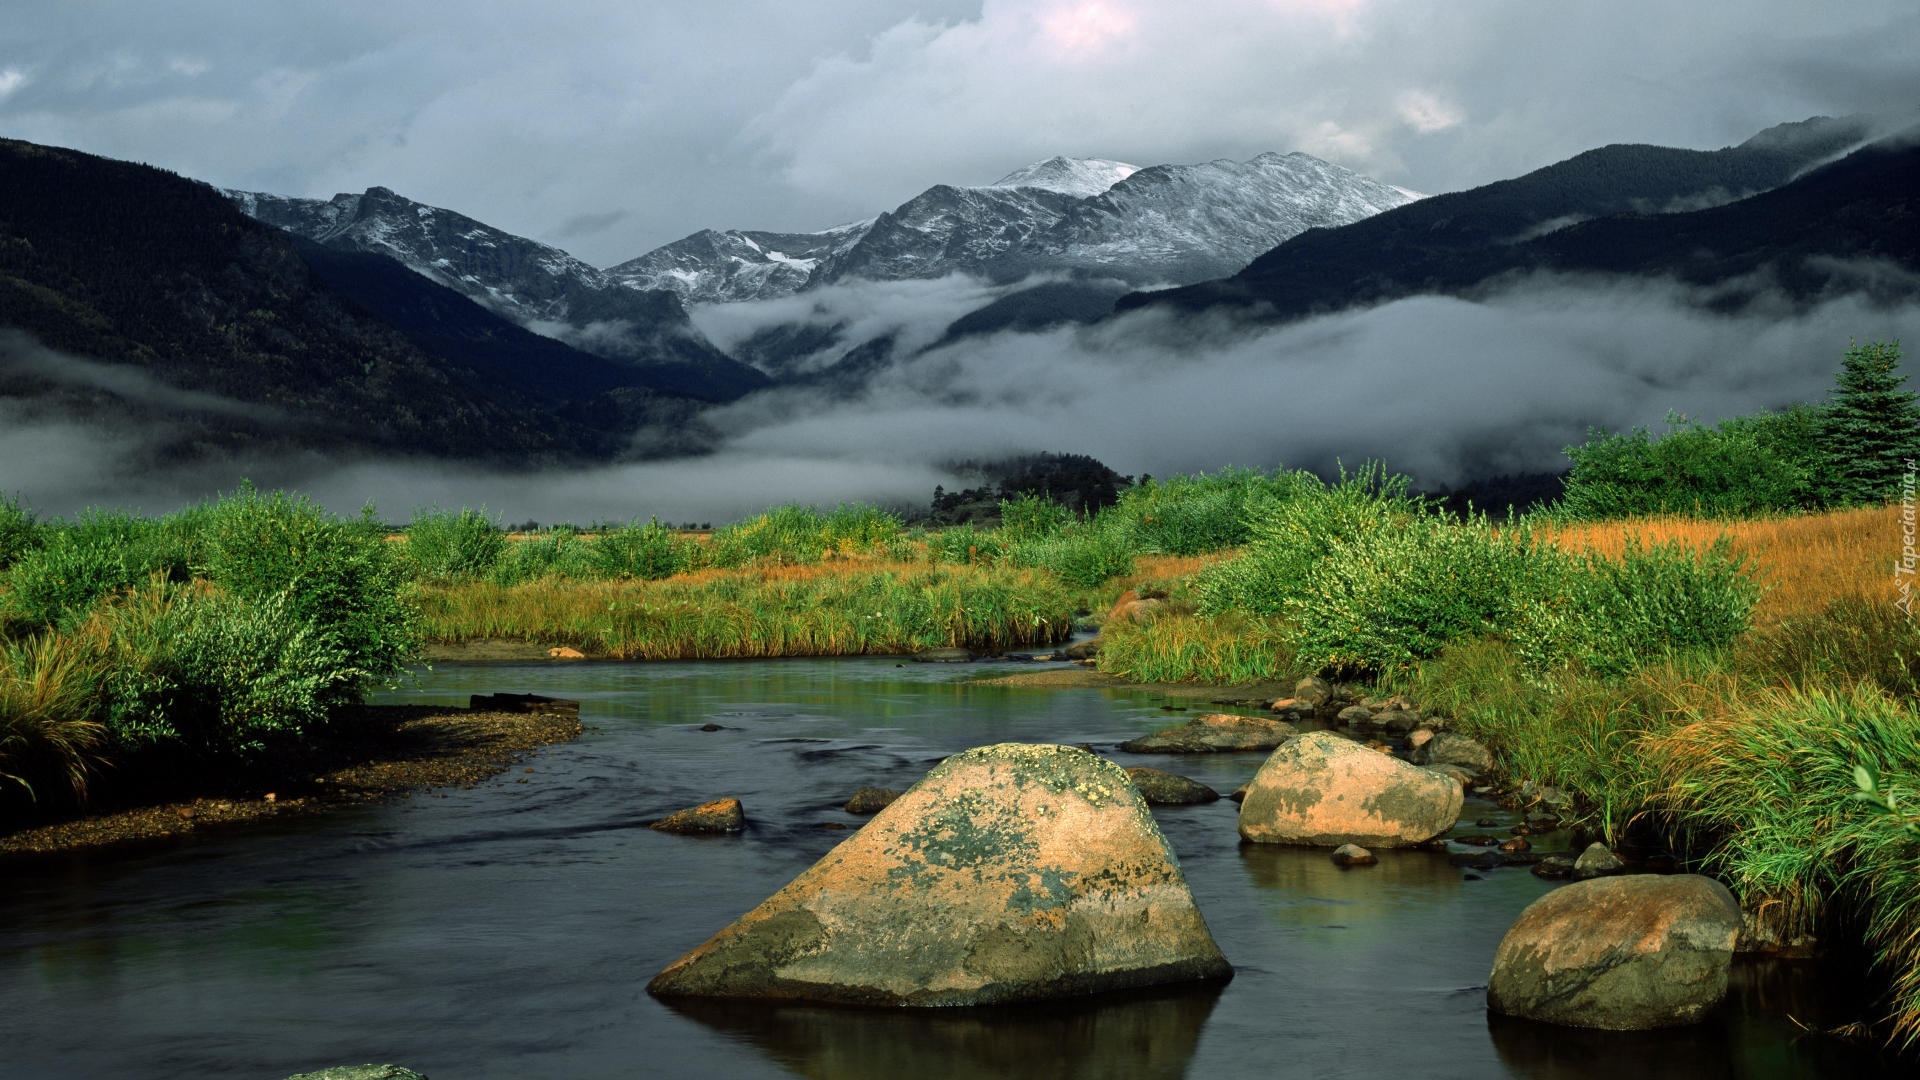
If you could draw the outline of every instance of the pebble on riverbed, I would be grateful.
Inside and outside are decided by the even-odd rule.
[[[898,798],[899,792],[890,789],[871,786],[864,786],[856,791],[844,806],[845,811],[851,814],[864,816],[874,814],[885,808]]]
[[[1378,857],[1367,849],[1356,844],[1343,844],[1332,852],[1330,858],[1337,866],[1348,867],[1371,866],[1378,863]]]

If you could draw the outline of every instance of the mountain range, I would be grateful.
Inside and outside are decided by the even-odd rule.
[[[708,407],[791,382],[827,387],[847,397],[904,356],[986,334],[1021,333],[1148,309],[1271,324],[1426,293],[1473,297],[1533,272],[1683,281],[1734,307],[1769,289],[1805,299],[1855,291],[1883,300],[1913,300],[1920,259],[1912,178],[1920,172],[1913,135],[1878,138],[1866,120],[1814,118],[1715,152],[1611,145],[1478,189],[1419,197],[1299,153],[1147,169],[1104,159],[1048,158],[981,187],[938,185],[871,219],[818,232],[702,231],[609,269],[380,187],[323,200],[220,190],[161,170],[13,140],[0,140],[0,332],[0,403],[14,415],[67,415],[91,424],[145,418],[169,433],[157,457],[189,459],[259,447],[529,464],[696,452],[711,443],[699,417]],[[826,300],[880,281],[931,288],[955,279],[973,282],[932,326],[854,325]],[[719,349],[695,324],[700,311],[775,312]],[[751,301],[813,297],[798,318]]]

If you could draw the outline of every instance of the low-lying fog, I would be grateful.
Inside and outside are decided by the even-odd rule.
[[[419,507],[483,506],[508,522],[624,520],[655,515],[666,521],[724,522],[781,502],[869,501],[924,507],[935,485],[963,483],[943,463],[1049,450],[1090,454],[1123,473],[1164,475],[1236,465],[1316,468],[1379,458],[1426,486],[1566,466],[1560,450],[1595,426],[1661,425],[1670,409],[1706,421],[1800,401],[1822,401],[1849,340],[1920,339],[1920,303],[1886,308],[1849,295],[1805,308],[1763,299],[1733,316],[1708,311],[1699,292],[1669,284],[1546,278],[1525,281],[1482,301],[1424,297],[1254,332],[1141,312],[1090,327],[966,339],[922,352],[951,320],[991,295],[977,281],[953,280],[841,287],[805,297],[701,310],[695,318],[725,348],[764,326],[800,318],[847,323],[856,341],[898,330],[899,360],[854,400],[816,389],[772,389],[708,414],[722,438],[712,455],[527,475],[412,463],[334,463],[316,458],[150,467],[147,449],[162,432],[128,425],[101,431],[0,397],[0,493],[21,497],[43,515],[68,515],[93,505],[161,512],[253,479],[257,485],[297,487],[344,514],[372,499],[387,520],[403,520]],[[121,378],[109,389],[173,408],[169,390]],[[102,366],[69,360],[72,379],[100,385]],[[2,363],[25,364],[28,350],[14,349]]]

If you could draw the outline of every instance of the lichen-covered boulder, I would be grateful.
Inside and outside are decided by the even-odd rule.
[[[1195,718],[1184,724],[1121,743],[1119,749],[1133,753],[1199,753],[1249,751],[1270,751],[1296,734],[1297,728],[1285,721],[1220,713],[1210,713]]]
[[[1736,938],[1741,928],[1741,911],[1726,887],[1700,875],[1637,875],[1587,881],[1555,889],[1526,908],[1499,944],[1488,984],[1488,1005],[1495,1012],[1573,1027],[1636,1031],[1695,1023],[1724,997]]]
[[[999,744],[949,757],[858,832],[762,904],[665,969],[647,987],[653,995],[821,1000],[874,1005],[950,1006],[1043,999],[1189,980],[1230,978],[1231,971],[1197,909],[1180,868],[1145,804],[1120,767],[1089,752],[1065,746]]]
[[[1424,842],[1449,830],[1457,820],[1464,801],[1460,785],[1453,780],[1370,749],[1333,732],[1303,734],[1276,749],[1253,778],[1239,813],[1239,833],[1249,841],[1332,847],[1351,843],[1371,848],[1408,846]]]

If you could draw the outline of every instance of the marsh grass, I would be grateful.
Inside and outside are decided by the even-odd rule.
[[[86,799],[91,778],[100,763],[107,727],[97,719],[97,700],[103,671],[98,655],[72,637],[48,630],[14,641],[0,643],[0,787],[12,784],[36,800],[57,784],[77,802]]]
[[[1039,572],[891,563],[844,562],[738,571],[709,570],[663,581],[587,582],[547,579],[509,588],[486,582],[423,589],[418,596],[430,641],[502,638],[570,645],[590,654],[621,659],[718,659],[907,653],[935,647],[963,647],[987,652],[1060,641],[1070,632],[1073,607],[1058,580]]]
[[[1195,682],[1229,685],[1285,678],[1299,669],[1289,630],[1270,621],[1233,613],[1212,617],[1199,615],[1190,608],[1166,610],[1102,629],[1099,661],[1101,669],[1126,679],[1142,682]]]

